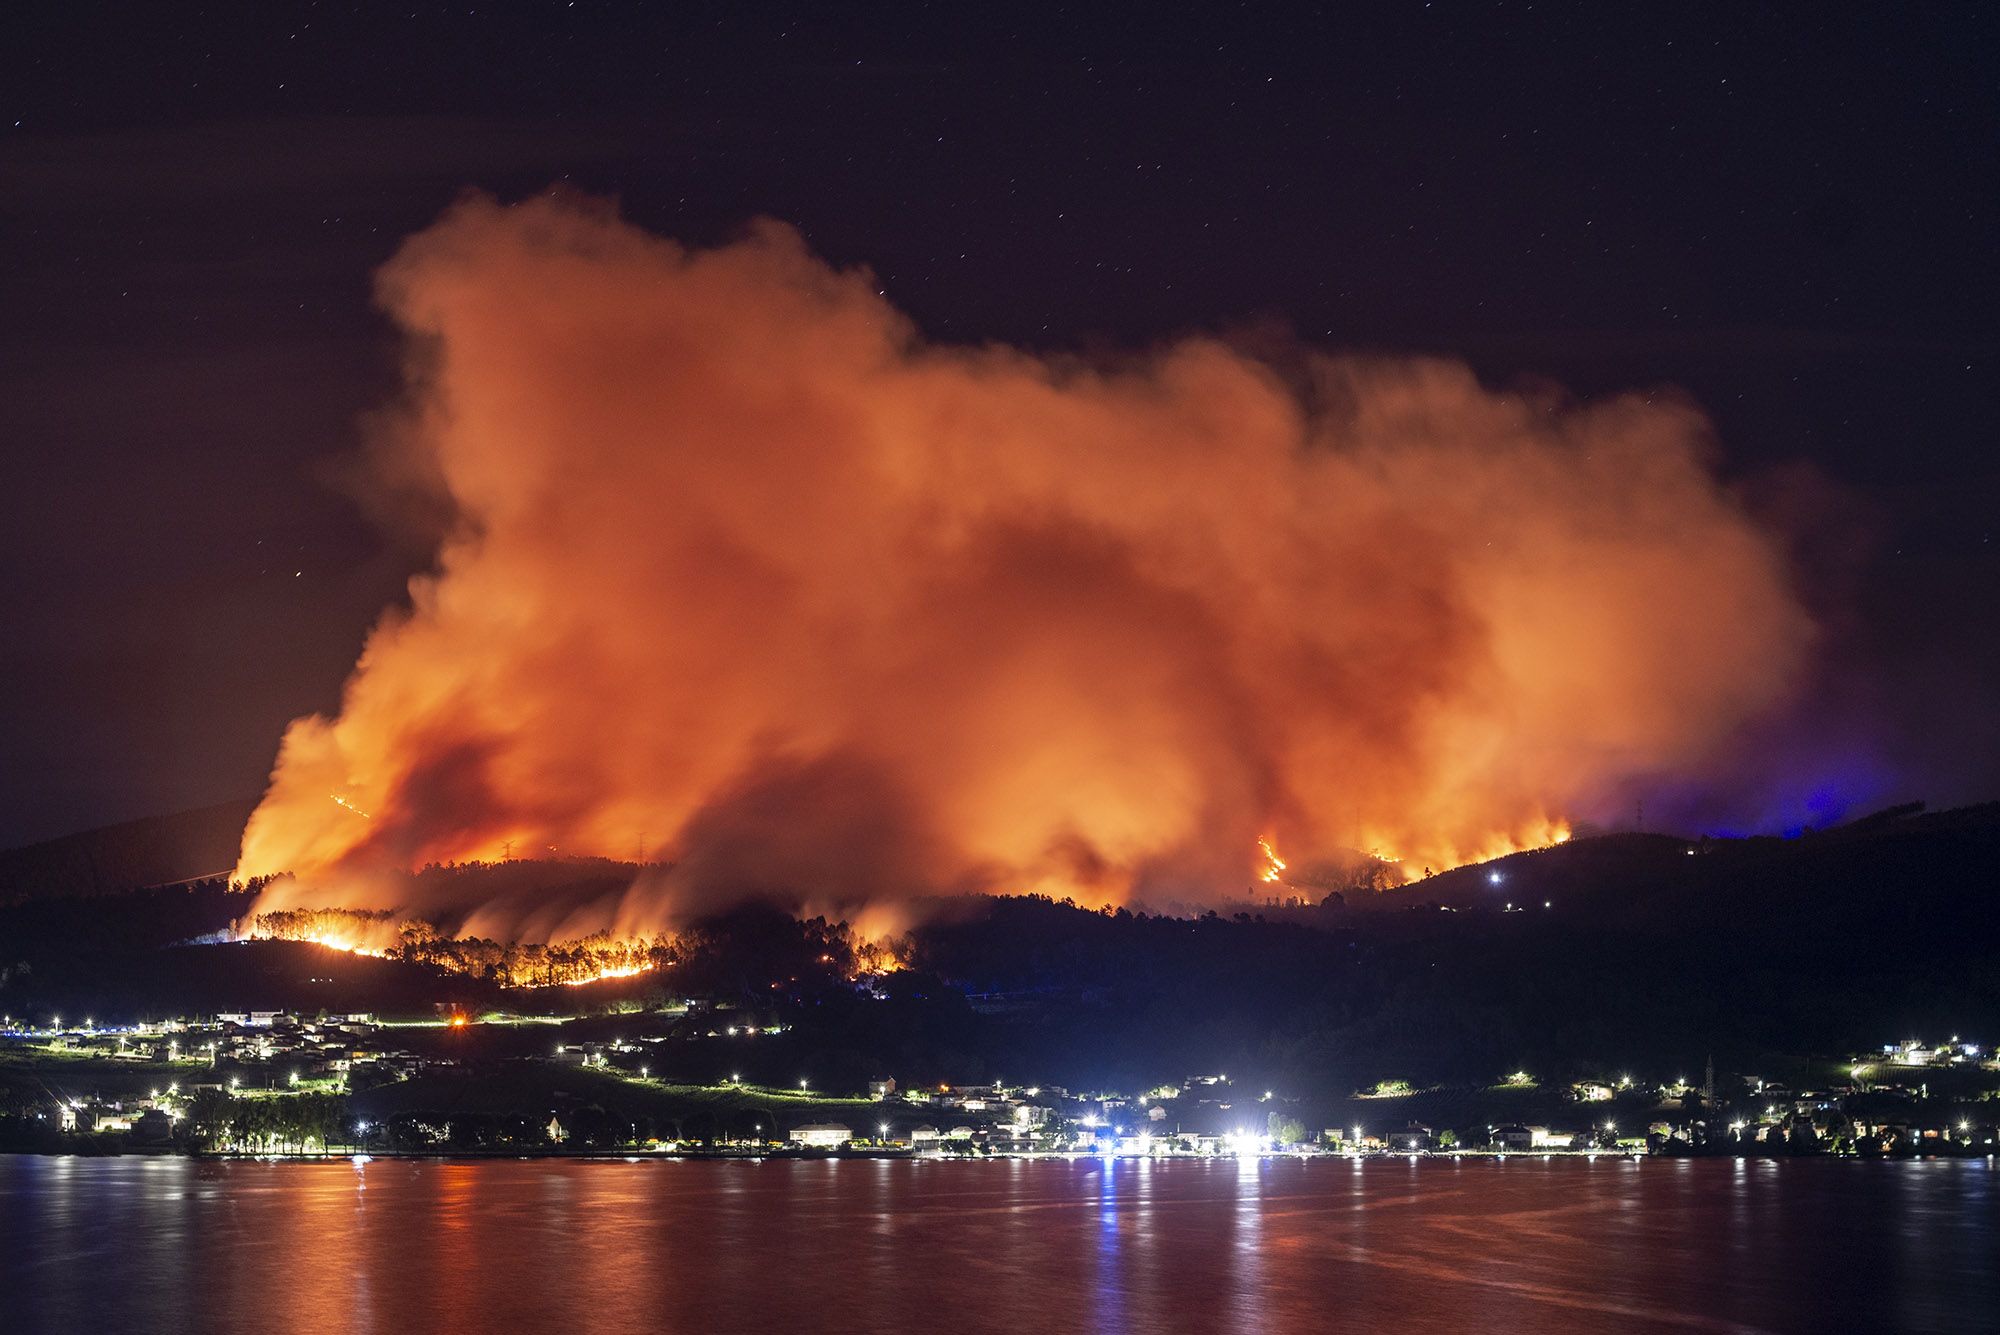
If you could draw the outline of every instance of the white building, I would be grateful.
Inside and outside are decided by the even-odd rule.
[[[794,1128],[787,1135],[792,1144],[810,1148],[837,1148],[845,1145],[853,1139],[853,1132],[846,1125],[828,1123],[824,1124],[809,1124]]]

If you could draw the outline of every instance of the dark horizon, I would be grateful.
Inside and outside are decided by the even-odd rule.
[[[1970,6],[1881,15],[1392,10],[1123,21],[1107,14],[901,20],[695,4],[665,19],[558,6],[505,18],[427,10],[327,15],[310,6],[226,6],[203,20],[85,5],[9,15],[0,49],[0,232],[14,261],[0,278],[0,430],[12,461],[0,676],[0,847],[260,792],[287,720],[333,707],[367,628],[429,558],[428,548],[377,524],[341,483],[365,418],[396,395],[398,339],[370,301],[372,273],[468,187],[522,199],[557,183],[616,198],[635,224],[697,244],[725,241],[762,215],[792,223],[833,264],[871,266],[889,298],[936,340],[1066,350],[1149,347],[1188,330],[1224,331],[1254,346],[1272,328],[1324,347],[1463,358],[1493,387],[1554,382],[1577,397],[1672,385],[1712,417],[1722,474],[1793,546],[1804,597],[1824,632],[1799,703],[1755,734],[1768,767],[1684,793],[1667,777],[1632,794],[1660,827],[1781,830],[1912,798],[1944,806],[2000,796],[1999,625],[1985,610],[2000,573],[1993,547],[1996,263],[1989,236],[1997,131],[1995,19]]]

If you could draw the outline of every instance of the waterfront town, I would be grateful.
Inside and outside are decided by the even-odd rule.
[[[1973,1041],[1907,1039],[1827,1062],[1812,1085],[1716,1071],[1709,1060],[1670,1075],[1615,1070],[1555,1081],[1526,1070],[1498,1073],[1489,1085],[1422,1088],[1392,1077],[1333,1101],[1247,1086],[1219,1072],[1140,1090],[1067,1089],[1045,1084],[903,1085],[887,1073],[863,1089],[839,1090],[734,1071],[701,1079],[684,1074],[730,1052],[758,1071],[757,1046],[782,1036],[786,1026],[697,1002],[586,1018],[445,1012],[411,1020],[356,1013],[229,1012],[126,1026],[98,1025],[92,1017],[0,1018],[0,1149],[315,1158],[343,1155],[888,1155],[938,1157],[1081,1155],[1159,1158],[1282,1155],[1431,1155],[1504,1154],[1992,1156],[2000,1145],[2000,1061]]]

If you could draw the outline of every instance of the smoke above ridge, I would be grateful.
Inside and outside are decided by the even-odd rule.
[[[831,269],[784,226],[760,222],[735,244],[694,251],[622,222],[607,204],[552,195],[509,206],[470,196],[407,244],[379,276],[379,300],[409,337],[409,397],[377,432],[381,483],[451,516],[433,567],[370,635],[336,716],[295,720],[243,844],[238,877],[276,876],[259,908],[340,905],[418,910],[407,873],[421,864],[563,854],[663,863],[541,931],[655,930],[743,896],[852,907],[962,890],[1043,891],[1094,903],[1234,897],[1267,868],[1260,837],[1297,869],[1360,851],[1436,868],[1552,841],[1636,775],[1718,770],[1740,728],[1784,703],[1814,638],[1777,536],[1761,530],[1714,476],[1706,419],[1676,394],[1633,395],[1577,405],[1551,392],[1492,393],[1460,364],[1286,351],[1283,369],[1214,338],[1191,338],[1113,363],[926,342],[860,272]]]

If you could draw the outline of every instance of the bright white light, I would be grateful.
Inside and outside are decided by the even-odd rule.
[[[1500,884],[1503,879],[1502,873],[1496,870],[1489,873],[1489,883],[1496,885]]]

